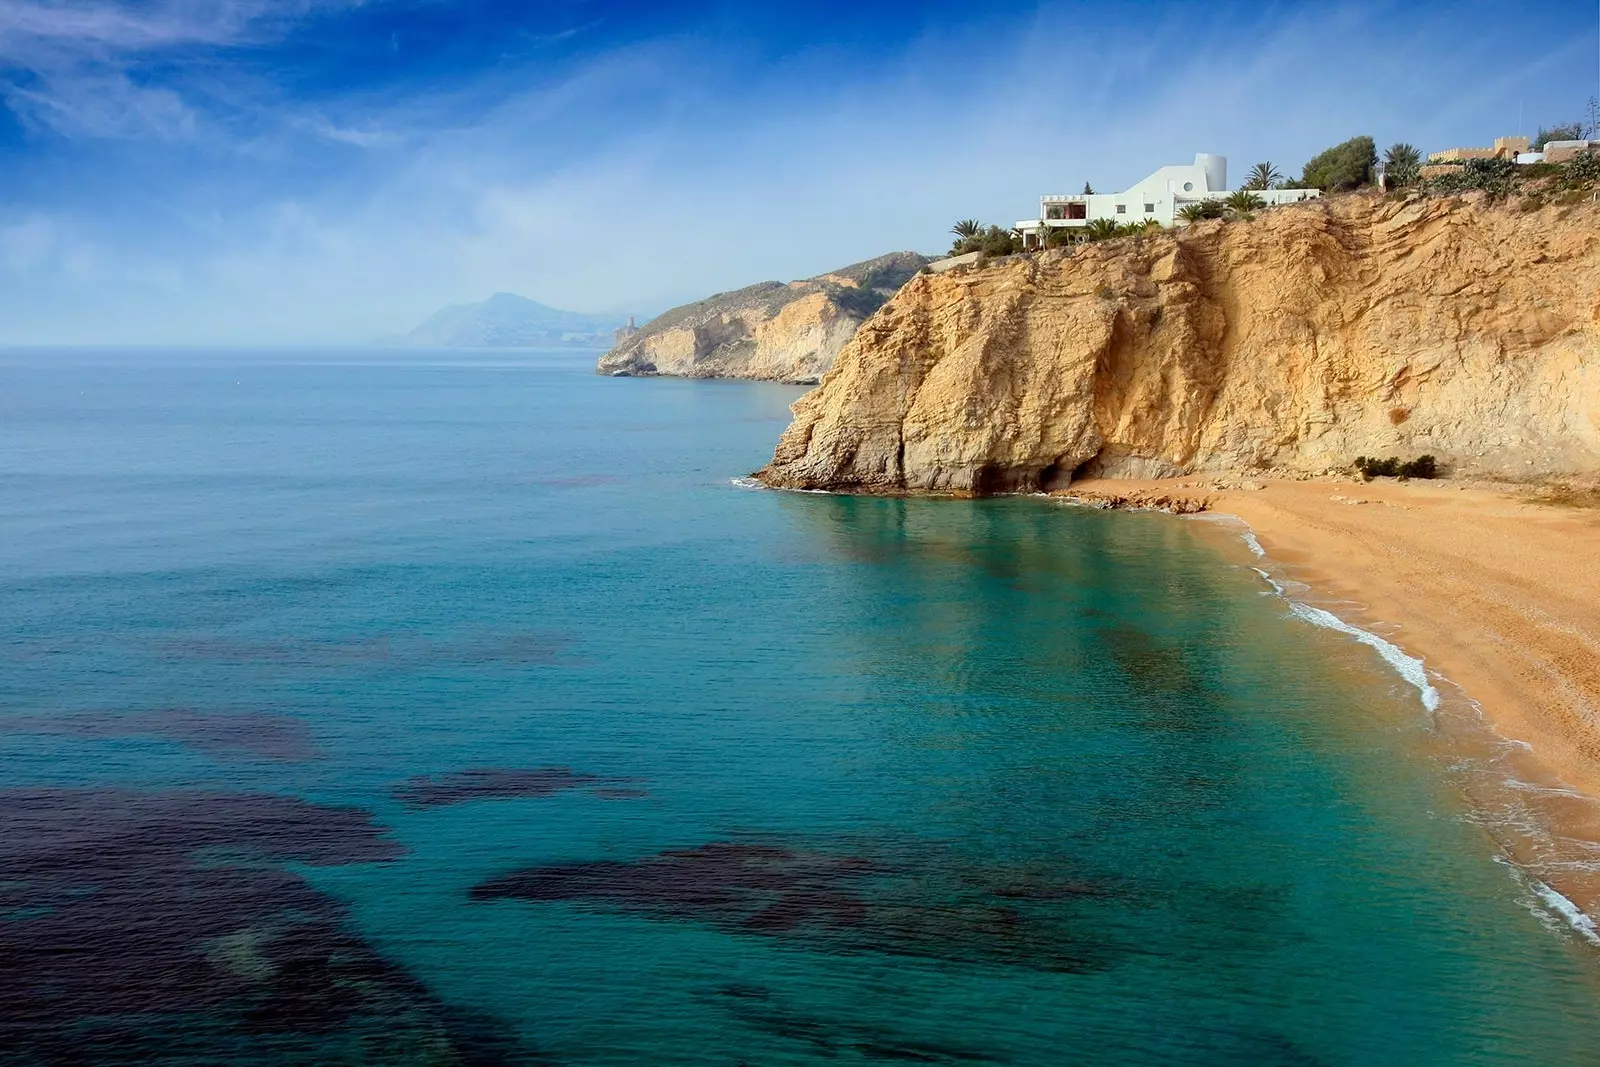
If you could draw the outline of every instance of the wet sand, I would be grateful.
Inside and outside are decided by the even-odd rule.
[[[1335,612],[1359,627],[1379,627],[1386,638],[1465,691],[1498,735],[1527,743],[1540,778],[1600,798],[1600,509],[1535,504],[1528,489],[1446,482],[1279,481],[1192,477],[1157,481],[1091,481],[1073,484],[1068,495],[1138,506],[1142,502],[1235,515],[1250,525],[1269,558],[1285,567],[1288,576],[1309,586],[1316,603],[1341,602]],[[1546,813],[1563,822],[1561,833],[1600,842],[1593,804]],[[1563,889],[1592,915],[1600,914],[1600,883],[1600,875],[1568,880]]]

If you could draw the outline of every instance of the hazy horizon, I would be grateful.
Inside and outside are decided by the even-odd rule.
[[[1579,118],[1597,83],[1597,13],[1591,4],[1374,3],[1093,7],[1080,4],[925,5],[915,14],[871,2],[775,13],[728,4],[513,4],[245,0],[52,3],[0,0],[0,137],[9,163],[0,219],[0,345],[348,344],[409,330],[438,309],[508,291],[563,310],[646,316],[678,303],[763,280],[802,278],[889,251],[943,249],[951,222],[967,215],[1007,225],[1034,212],[1040,193],[1121,186],[1203,150],[1227,155],[1233,185],[1252,162],[1269,158],[1290,176],[1317,150],[1359,133],[1434,150]]]

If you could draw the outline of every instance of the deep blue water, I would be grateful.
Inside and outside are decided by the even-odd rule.
[[[1079,511],[1040,500],[887,500],[749,491],[731,482],[764,462],[799,390],[774,385],[594,378],[591,353],[8,353],[0,354],[0,1063],[1100,1064],[1592,1064],[1600,1061],[1596,952],[1538,912],[1431,754],[1429,718],[1412,690],[1369,647],[1294,619],[1214,529],[1164,516]]]

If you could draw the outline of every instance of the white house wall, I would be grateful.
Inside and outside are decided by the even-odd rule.
[[[1017,227],[1026,232],[1036,232],[1042,228],[1079,228],[1101,219],[1108,219],[1121,223],[1153,220],[1165,226],[1174,225],[1183,206],[1203,200],[1221,199],[1227,195],[1225,157],[1200,154],[1194,164],[1163,167],[1124,192],[1075,196],[1048,196],[1041,199],[1040,219],[1018,222]],[[1262,190],[1255,193],[1269,205],[1298,202],[1320,195],[1317,190]],[[1048,219],[1051,208],[1064,209],[1069,204],[1084,204],[1086,217],[1082,219]]]

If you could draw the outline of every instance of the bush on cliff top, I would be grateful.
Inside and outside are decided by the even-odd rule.
[[[994,224],[983,229],[971,220],[964,220],[951,230],[957,237],[950,250],[950,256],[957,256],[973,252],[982,252],[989,257],[998,257],[1010,255],[1022,251],[1022,241],[1019,232],[1004,230]]]
[[[1520,172],[1519,165],[1508,159],[1473,159],[1467,161],[1451,173],[1430,179],[1425,184],[1429,192],[1447,194],[1480,190],[1488,193],[1491,199],[1498,199],[1510,195],[1519,188],[1524,177]]]
[[[1304,165],[1301,184],[1327,191],[1348,190],[1371,184],[1377,157],[1374,139],[1369,136],[1359,136],[1322,151]]]

